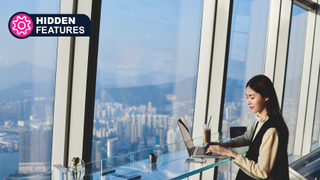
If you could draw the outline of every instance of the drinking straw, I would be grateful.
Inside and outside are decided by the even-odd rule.
[[[210,125],[210,123],[212,116],[210,116],[209,122],[207,126],[208,128]]]

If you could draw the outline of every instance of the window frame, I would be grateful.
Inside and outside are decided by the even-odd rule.
[[[61,164],[68,167],[72,157],[79,156],[87,162],[91,162],[92,139],[97,63],[101,4],[101,0],[96,1],[78,0],[61,0],[60,14],[86,14],[92,21],[92,37],[58,37],[58,43],[54,109],[52,151],[52,164]],[[202,126],[212,115],[212,132],[217,132],[221,130],[222,124],[224,98],[226,79],[227,63],[230,40],[230,34],[233,0],[226,1],[204,0],[200,42],[196,88],[194,120],[192,137],[202,136]],[[315,111],[315,98],[318,88],[318,80],[320,61],[320,53],[315,50],[320,48],[320,9],[317,5],[317,15],[315,9],[308,10],[306,36],[303,65],[299,98],[297,127],[295,137],[294,154],[303,155],[310,152]],[[264,73],[273,81],[279,99],[280,107],[282,107],[287,61],[292,9],[293,4],[291,0],[270,0],[266,46]],[[197,179],[201,177],[212,178],[213,168],[212,172],[204,172],[200,175],[196,175],[192,178]],[[316,2],[316,0],[304,0],[308,2]],[[301,88],[304,84],[308,88]]]
[[[60,164],[67,167],[69,132],[70,105],[71,93],[72,74],[73,64],[73,56],[74,38],[70,37],[58,37],[57,59],[56,72],[55,92],[53,124],[52,149],[52,163],[51,167],[52,169],[54,164]],[[74,10],[76,5],[73,0],[60,0],[60,14],[75,14]]]
[[[303,63],[302,67],[300,87],[298,107],[297,121],[296,125],[294,145],[293,150],[293,154],[296,155],[302,155],[302,151],[303,139],[304,136],[309,136],[303,133],[309,133],[306,131],[304,132],[304,128],[306,124],[306,111],[308,95],[310,93],[309,89],[310,81],[311,61],[312,57],[314,33],[315,23],[315,15],[316,11],[313,9],[310,10],[306,9],[307,11],[307,15],[304,48]],[[312,132],[312,128],[311,130],[310,128],[310,132]],[[311,138],[312,133],[311,133],[310,137]]]
[[[319,72],[320,62],[320,52],[316,50],[320,48],[320,8],[318,5],[316,12],[318,12],[314,15],[316,16],[314,31],[314,36],[312,57],[311,67],[309,87],[308,99],[306,111],[306,119],[304,131],[305,133],[303,137],[302,152],[300,154],[305,155],[312,151],[311,150],[313,130],[314,123],[315,121],[316,107],[317,97],[318,99],[317,94],[320,89],[318,89]],[[319,148],[319,144],[318,142],[318,146]]]

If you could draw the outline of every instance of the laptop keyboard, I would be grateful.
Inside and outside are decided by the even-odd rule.
[[[196,155],[205,155],[206,153],[206,147],[199,147],[197,150]]]

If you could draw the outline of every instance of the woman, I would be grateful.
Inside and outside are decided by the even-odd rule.
[[[272,83],[269,78],[263,75],[257,75],[248,81],[246,88],[247,103],[252,112],[257,114],[256,116],[257,120],[245,134],[239,137],[233,139],[225,143],[215,143],[213,142],[209,143],[207,152],[214,152],[234,158],[234,162],[240,167],[236,178],[237,180],[258,179],[278,179],[285,180],[289,179],[288,160],[287,150],[289,133],[280,109],[275,90]],[[230,147],[249,146],[249,149],[245,157],[227,148]]]

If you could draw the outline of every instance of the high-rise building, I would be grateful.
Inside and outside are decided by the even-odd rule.
[[[152,115],[152,103],[150,102],[148,102],[148,114]]]
[[[28,120],[30,115],[31,109],[31,105],[30,100],[29,102],[26,98],[22,103],[23,105],[23,118],[24,120]]]
[[[115,117],[116,111],[116,109],[115,108],[111,108],[111,118]]]
[[[124,130],[123,121],[119,120],[116,123],[116,131],[117,145],[118,149],[123,149],[124,137]]]
[[[49,120],[53,118],[53,108],[52,104],[47,104],[45,107],[45,120]]]
[[[131,135],[132,135],[131,133],[132,125],[131,121],[127,120],[126,119],[125,124],[124,130],[125,128],[124,135],[124,142],[123,146],[124,144],[123,148],[126,150],[132,149],[131,148]]]
[[[98,160],[102,159],[102,154],[100,153],[102,153],[101,149],[102,145],[102,141],[98,140],[99,141],[93,141],[92,148],[92,157],[94,160]],[[95,163],[96,168],[101,168],[101,164],[99,161]]]
[[[116,159],[114,158],[110,158],[116,156],[117,154],[117,138],[111,138],[113,139],[108,139],[107,144],[107,156],[109,159],[107,161],[107,166],[108,168],[112,168],[116,166]]]
[[[146,119],[146,115],[142,114],[144,115],[141,115],[141,137],[145,137],[147,133],[146,132],[147,126]]]
[[[179,109],[180,109],[178,105],[174,105],[173,110],[173,117],[174,121],[176,121],[180,118],[179,115]],[[175,129],[177,127],[177,123],[173,123],[173,127],[171,128]]]
[[[167,142],[165,142],[166,138],[166,132],[164,128],[162,127],[160,128],[159,129],[159,145],[163,145]]]
[[[29,162],[30,160],[30,158],[28,154],[30,146],[29,147],[30,141],[30,136],[29,138],[30,132],[30,131],[25,129],[24,131],[24,129],[19,132],[19,162]]]
[[[140,111],[142,114],[146,114],[147,112],[147,106],[145,105],[140,105]]]
[[[168,129],[168,116],[167,115],[163,115],[162,119],[163,121],[163,126],[166,132]]]
[[[152,120],[151,115],[147,115],[147,136],[152,136]]]
[[[175,152],[176,150],[176,145],[172,143],[175,143],[176,141],[175,142],[176,137],[176,133],[172,130],[174,129],[169,128],[169,130],[167,132],[167,144],[172,144],[174,145],[169,145],[168,147],[168,151],[171,152]]]
[[[159,114],[158,117],[158,127],[161,127],[159,128],[163,127],[163,120],[162,119],[163,115]]]
[[[137,124],[134,122],[132,122],[131,127],[131,143],[136,143],[137,141],[137,133],[138,135],[137,128]]]
[[[157,115],[152,115],[152,135],[154,136],[158,135],[156,130],[159,126],[158,127],[158,122]]]
[[[142,137],[143,129],[141,120],[141,116],[142,115],[138,114],[136,116],[137,132],[137,136],[140,137]]]

